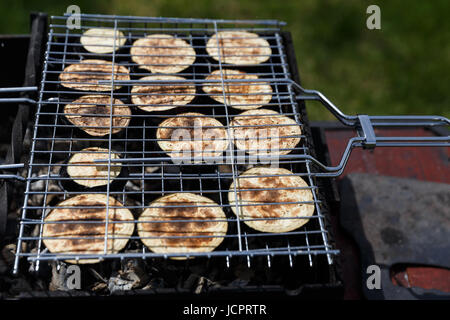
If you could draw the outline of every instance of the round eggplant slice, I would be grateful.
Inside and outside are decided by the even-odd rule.
[[[212,251],[221,244],[227,232],[228,224],[225,214],[220,206],[208,198],[192,193],[175,193],[160,198],[152,202],[149,207],[143,212],[139,218],[137,228],[142,242],[151,250],[156,253],[168,254],[173,253],[193,253],[208,252]],[[174,257],[174,259],[185,259],[182,257]],[[167,221],[165,222],[151,222],[153,221]],[[187,220],[184,222],[174,220]],[[191,222],[188,220],[201,220]],[[208,221],[200,221],[204,219]]]
[[[119,132],[128,126],[131,119],[131,109],[118,99],[113,99],[113,107],[112,118],[111,115],[111,99],[109,96],[95,95],[87,95],[81,97],[64,107],[64,113],[69,122],[76,126],[83,131],[92,136],[104,136],[110,133],[115,134]]]
[[[100,81],[110,81],[114,78],[114,81],[126,81],[130,80],[129,71],[126,67],[104,60],[89,59],[67,66],[59,76],[60,84],[67,88],[84,91],[95,91],[99,92],[104,91],[110,91],[113,83],[100,83]],[[122,85],[114,85],[114,90],[120,89]]]
[[[172,109],[178,106],[182,106],[188,104],[194,99],[196,91],[194,83],[188,83],[186,78],[175,76],[163,76],[153,75],[141,78],[142,81],[180,81],[180,83],[173,83],[175,84],[161,82],[161,84],[156,83],[149,85],[135,85],[132,89],[132,102],[140,109],[148,112],[157,111],[164,111]]]
[[[228,195],[228,198],[232,211],[242,219],[250,227],[256,230],[263,232],[279,233],[291,231],[301,227],[309,221],[309,217],[313,215],[314,211],[314,200],[312,192],[308,185],[302,178],[283,168],[255,167],[244,172],[231,184]],[[236,207],[236,193],[237,199],[238,210]]]
[[[269,103],[272,98],[273,91],[269,82],[257,82],[251,81],[259,79],[257,75],[249,74],[242,71],[229,69],[223,69],[221,70],[216,70],[206,77],[207,82],[203,85],[203,91],[210,95],[210,97],[216,101],[234,108],[242,110],[257,109]],[[243,80],[241,82],[235,80]]]
[[[224,126],[217,120],[211,117],[206,117],[200,113],[183,113],[165,120],[159,125],[156,133],[158,146],[174,159],[182,157],[183,158],[188,157],[191,163],[196,163],[203,162],[205,157],[219,157],[228,145],[228,135]]]
[[[217,61],[224,63],[238,65],[256,65],[265,62],[270,58],[272,51],[267,40],[254,33],[243,31],[222,31],[213,35],[207,42],[206,50],[210,56],[214,58]]]
[[[100,54],[111,53],[118,50],[122,46],[125,44],[126,40],[125,36],[121,31],[108,28],[92,28],[85,31],[81,37],[80,42],[87,51]]]
[[[118,201],[103,194],[83,194],[68,199],[60,203],[50,211],[44,220],[43,235],[43,241],[45,245],[51,253],[71,255],[103,255],[105,247],[105,231],[108,230],[107,235],[107,247],[106,254],[110,254],[117,253],[125,247],[134,230],[133,214]],[[70,259],[65,260],[70,263],[78,263],[82,264],[99,262],[100,260],[95,258],[91,259],[80,259],[78,260]],[[106,230],[106,219],[108,217],[108,227]]]
[[[267,109],[248,110],[236,116],[235,116],[230,124],[232,140],[238,149],[243,150],[252,155],[284,155],[290,153],[300,141],[301,130],[299,125],[294,120],[275,111]]]
[[[106,185],[108,184],[108,173],[109,175],[109,184],[120,174],[122,168],[122,164],[117,162],[112,163],[109,169],[107,163],[96,163],[95,160],[108,159],[109,155],[109,150],[95,147],[86,148],[74,154],[69,160],[67,167],[67,174],[78,184],[85,187],[90,188]],[[111,159],[120,159],[119,155],[115,152],[111,152]]]
[[[150,71],[154,73],[167,73],[171,74],[180,72],[186,69],[192,65],[196,58],[195,50],[185,40],[166,34],[153,34],[135,41],[130,51],[132,60],[139,65],[139,67]]]

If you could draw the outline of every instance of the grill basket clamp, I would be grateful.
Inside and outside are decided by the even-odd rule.
[[[365,138],[364,147],[370,149],[371,149],[375,148],[376,144],[376,136],[370,119],[368,115],[360,115],[359,114],[358,119],[360,123],[362,132],[361,132]]]

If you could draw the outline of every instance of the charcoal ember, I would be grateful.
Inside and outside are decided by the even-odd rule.
[[[140,194],[139,193],[144,189],[141,185],[141,180],[128,180],[125,185],[125,191],[130,192],[129,196],[127,196],[126,200],[126,204],[130,206],[142,206],[142,198]]]
[[[120,270],[113,276],[108,280],[107,285],[110,292],[112,294],[117,291],[125,291],[140,288],[146,285],[150,280],[148,275],[145,271],[145,267],[141,259],[126,259],[122,265],[122,270]]]
[[[194,291],[195,294],[199,294],[203,292],[207,292],[209,289],[218,287],[221,286],[217,283],[210,280],[205,277],[202,276],[198,278],[198,281]]]
[[[131,207],[136,206],[141,206],[141,201],[137,198],[139,197],[133,198],[135,197],[128,197],[119,199],[120,201],[121,199],[123,203],[126,203],[126,205]]]
[[[154,166],[145,166],[145,173],[151,174],[149,173],[154,173],[160,169],[160,167]]]
[[[32,194],[28,199],[28,200],[27,204],[31,206],[39,206],[43,203],[44,195],[42,194]],[[34,180],[30,185],[30,190],[33,191],[43,191],[45,186],[44,180]],[[37,174],[32,174],[32,177],[35,178],[39,175]]]
[[[30,184],[30,189],[33,191],[40,191],[44,190],[44,180],[36,180],[31,183]],[[37,176],[38,175],[33,175],[33,178],[36,178]]]
[[[188,278],[188,275],[183,274],[185,269],[185,264],[180,265],[181,261],[176,261],[174,266],[171,261],[165,261],[167,260],[159,261],[156,259],[150,259],[145,261],[147,273],[149,277],[149,282],[141,289],[146,290],[152,290],[162,288],[175,288],[173,287],[183,288],[183,279]],[[192,272],[187,271],[191,274]]]
[[[46,205],[51,206],[53,206],[63,200],[60,195],[52,193],[48,193],[50,194],[47,194],[46,203]],[[48,192],[56,192],[60,193],[62,191],[60,187],[56,184],[51,183],[48,187]]]
[[[70,265],[60,262],[53,262],[51,265],[51,281],[49,285],[49,291],[67,291],[75,289],[81,289],[81,278],[75,281],[72,277],[74,274],[71,272],[69,272]],[[70,286],[69,288],[69,284],[75,285],[74,287]]]
[[[38,251],[38,246],[37,248],[38,242],[36,241],[28,241],[27,244],[29,252],[35,255]],[[40,232],[40,228],[37,224],[33,229],[30,234],[31,237],[38,237]]]
[[[40,225],[36,225],[33,229],[32,234],[31,232],[31,237],[38,237],[40,233]]]
[[[43,193],[32,194],[28,200],[28,205],[33,206],[39,207],[44,205],[44,197],[45,199],[45,205],[50,205],[55,204],[61,200],[56,194],[52,194],[52,192],[61,192],[61,189],[58,185],[55,179],[50,179],[48,180],[43,179],[39,180],[34,180],[30,185],[30,191],[39,191]],[[48,168],[44,167],[36,174],[35,172],[32,176],[34,178],[48,176]],[[50,175],[59,175],[60,166],[56,164],[52,166],[50,171]],[[44,191],[49,192],[45,198]]]
[[[125,262],[122,268],[119,272],[121,276],[134,281],[134,288],[142,287],[149,281],[149,277],[145,270],[145,266],[141,259],[129,259],[125,261]]]
[[[129,179],[131,180],[128,180],[125,186],[126,191],[130,191],[139,192],[143,190],[143,182],[145,185],[145,189],[150,190],[155,190],[157,189],[159,185],[155,183],[157,181],[153,179],[147,180],[135,180]],[[154,173],[160,169],[159,167],[149,166],[145,166],[144,170],[144,174],[150,174]],[[133,167],[130,166],[130,171],[132,175],[142,175],[142,173],[141,168]],[[149,182],[151,183],[146,183]]]
[[[125,189],[128,191],[140,191],[141,189],[140,185],[140,181],[138,180],[128,180],[125,186]]]
[[[132,290],[135,283],[134,280],[124,279],[119,276],[115,277],[111,277],[109,280],[107,285],[110,293],[113,294],[118,291],[127,291]]]
[[[206,277],[202,276],[193,273],[188,276],[188,277],[184,282],[182,286],[183,289],[186,289],[191,291],[197,294],[204,292],[207,292],[210,288],[214,287],[218,287],[221,285],[220,284],[211,280]]]
[[[96,282],[91,286],[89,290],[93,292],[100,293],[102,293],[106,291],[107,288],[108,290],[108,284],[103,282]]]

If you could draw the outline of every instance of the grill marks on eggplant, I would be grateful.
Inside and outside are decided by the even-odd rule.
[[[224,69],[222,70],[216,70],[206,77],[206,81],[220,81],[218,82],[206,82],[203,86],[203,91],[216,101],[228,105],[236,109],[246,110],[259,108],[269,103],[272,98],[273,90],[269,83],[250,81],[259,79],[257,75],[250,74],[242,71],[230,69]],[[236,81],[234,80],[242,80],[242,82]],[[223,79],[224,83],[219,82]]]
[[[68,199],[60,203],[45,217],[44,222],[43,233],[44,243],[51,253],[75,254],[100,254],[104,251],[106,228],[106,218],[108,213],[108,226],[107,231],[108,235],[107,248],[107,253],[115,253],[122,249],[126,244],[134,229],[133,216],[129,210],[123,207],[121,203],[111,197],[107,198],[106,195],[98,194],[83,194]],[[78,263],[93,263],[98,262],[98,259],[82,259]],[[69,260],[72,264],[77,261]]]
[[[177,193],[165,196],[158,199],[151,203],[149,207],[143,212],[139,219],[138,228],[138,232],[144,244],[153,251],[159,253],[173,253],[206,252],[214,250],[223,240],[227,231],[228,225],[227,221],[201,221],[202,219],[209,220],[226,220],[226,217],[222,209],[210,199],[202,196],[191,193]],[[174,222],[174,220],[186,220],[186,222]],[[191,222],[188,220],[201,220]],[[162,222],[152,222],[150,221],[164,221]]]
[[[232,211],[237,215],[236,205],[235,184],[237,192],[237,201],[239,208],[239,214],[242,219],[253,219],[257,218],[262,220],[250,220],[244,221],[247,225],[256,230],[263,232],[270,232],[279,233],[292,231],[302,226],[309,221],[307,217],[313,216],[314,211],[313,194],[307,183],[300,177],[294,174],[289,170],[281,168],[259,167],[254,167],[241,174],[236,180],[236,184],[233,182],[229,189],[228,198]],[[267,190],[257,190],[259,189],[269,189]]]
[[[192,65],[196,58],[195,50],[185,40],[166,34],[153,34],[135,41],[131,49],[130,48],[131,59],[141,67],[154,73],[177,73],[186,69]]]
[[[78,184],[89,188],[96,187],[108,184],[108,173],[110,178],[109,183],[111,183],[120,173],[122,168],[120,163],[113,163],[110,167],[106,164],[95,163],[94,160],[107,159],[110,154],[108,149],[93,147],[90,148],[86,148],[76,153],[69,159],[67,169],[67,174]],[[119,159],[119,155],[112,151],[111,152],[111,160]],[[85,179],[87,178],[94,178],[92,179]]]
[[[133,103],[137,105],[139,109],[149,112],[156,111],[163,111],[172,109],[178,106],[186,105],[194,99],[196,91],[194,83],[182,83],[188,81],[185,78],[176,76],[161,76],[154,75],[141,78],[142,81],[162,81],[161,85],[157,85],[157,83],[149,85],[133,85],[131,98]],[[180,81],[180,83],[171,84],[170,82],[166,83],[162,82],[165,80],[170,81]]]
[[[108,28],[90,28],[84,32],[80,39],[80,42],[86,50],[90,52],[102,54],[107,53],[111,53],[120,49],[120,47],[124,45],[126,41],[125,35],[121,31]]]
[[[171,202],[166,205],[181,207],[175,207],[160,208],[160,220],[166,220],[169,222],[163,223],[148,223],[143,226],[143,231],[146,232],[157,235],[166,236],[180,236],[185,237],[203,235],[201,236],[212,235],[214,233],[202,231],[217,227],[217,223],[213,222],[201,222],[197,221],[189,222],[176,222],[176,220],[193,220],[202,218],[207,219],[215,219],[215,217],[208,208],[203,208],[200,213],[197,213],[198,208],[192,207],[185,207],[192,205],[192,202]],[[207,238],[186,238],[182,240],[182,246],[191,247],[200,247],[207,244],[210,240]],[[169,246],[180,246],[180,239],[174,238],[167,238],[163,241]]]
[[[237,65],[255,65],[268,61],[272,53],[269,42],[258,35],[259,34],[243,31],[220,31],[212,36],[207,43],[206,50],[212,58],[223,63],[227,63]]]
[[[212,157],[221,155],[228,145],[228,135],[224,126],[217,120],[211,117],[206,117],[202,114],[198,113],[184,113],[167,119],[160,124],[157,130],[156,134],[160,148],[166,152],[172,157],[198,157],[195,162],[201,161],[201,157]]]
[[[282,155],[290,153],[300,141],[301,129],[299,125],[294,120],[275,111],[267,109],[259,109],[246,111],[234,117],[230,124],[231,129],[232,140],[238,149],[243,150],[252,155],[259,154]]]
[[[126,67],[109,62],[105,60],[89,59],[67,66],[59,76],[60,84],[65,87],[76,90],[89,91],[110,91],[113,84],[99,84],[100,80],[110,81],[114,78],[114,81],[125,81],[130,80],[129,71]],[[121,85],[114,85],[114,90],[120,89]]]
[[[113,102],[112,123],[110,119],[111,111],[111,98],[107,96],[95,95],[87,95],[81,97],[64,107],[64,113],[66,114],[66,118],[73,124],[90,135],[95,136],[103,136],[110,133],[115,134],[127,127],[131,119],[131,109],[118,99],[114,99]]]

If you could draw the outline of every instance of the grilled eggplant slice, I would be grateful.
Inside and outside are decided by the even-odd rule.
[[[204,157],[216,157],[221,155],[228,145],[228,135],[224,126],[217,120],[211,117],[207,117],[200,113],[184,113],[167,119],[160,124],[156,132],[157,142],[161,149],[173,158],[186,157],[191,157],[191,163],[195,163],[202,162]]]
[[[213,35],[207,42],[206,50],[211,57],[218,61],[220,60],[223,63],[238,65],[256,65],[267,61],[270,57],[272,53],[271,47],[267,40],[254,33],[243,31],[222,31]]]
[[[228,226],[225,214],[219,205],[210,199],[193,193],[175,193],[160,198],[152,202],[149,207],[140,215],[138,222],[137,229],[142,242],[151,250],[156,253],[177,253],[208,252],[212,251],[221,244],[227,232]],[[189,220],[204,220],[209,221],[194,221],[190,222]],[[173,220],[188,220],[184,222]],[[151,222],[153,221],[168,221],[166,222]],[[180,260],[184,257],[176,257]]]
[[[94,255],[103,254],[105,245],[106,221],[106,217],[108,217],[108,227],[107,254],[117,253],[125,247],[134,230],[133,214],[118,201],[103,194],[81,194],[63,201],[56,206],[44,219],[43,236],[43,242],[50,252],[59,254],[76,255],[90,254]],[[77,260],[68,259],[67,262],[84,264],[91,263],[96,263],[100,261],[99,259],[83,259]]]
[[[284,155],[290,153],[292,150],[300,141],[301,130],[299,125],[294,120],[275,111],[267,109],[258,109],[246,111],[235,117],[230,124],[232,128],[231,132],[232,140],[237,148],[253,155]]]
[[[112,122],[111,119],[111,99],[109,96],[95,95],[87,95],[81,97],[64,107],[64,113],[68,121],[83,131],[92,136],[104,136],[110,133],[115,134],[121,131],[128,126],[131,119],[131,109],[118,99],[113,99]]]
[[[153,75],[141,78],[140,80],[147,81],[180,81],[181,83],[173,83],[175,84],[166,83],[147,85],[135,85],[132,89],[132,102],[140,109],[148,112],[157,111],[164,111],[172,109],[178,106],[182,106],[188,104],[194,99],[196,91],[194,83],[182,83],[188,81],[185,78],[176,76],[163,76]]]
[[[84,187],[90,188],[103,186],[108,184],[108,170],[110,179],[109,183],[112,183],[114,179],[120,175],[122,168],[122,164],[116,162],[112,163],[109,171],[107,163],[96,163],[93,161],[100,159],[108,159],[110,150],[96,147],[89,147],[91,148],[86,148],[76,153],[69,159],[66,171],[68,175],[78,184]],[[111,152],[111,159],[120,159],[119,155],[115,152]]]
[[[125,36],[120,30],[116,30],[108,28],[90,28],[84,32],[80,39],[80,42],[87,51],[94,53],[102,54],[111,53],[118,50],[122,46],[125,44],[126,40]]]
[[[142,68],[150,71],[154,73],[167,73],[171,74],[180,72],[186,69],[192,65],[196,58],[195,50],[185,40],[166,34],[153,34],[135,41],[130,51],[132,60]]]
[[[99,81],[110,81],[114,78],[114,81],[125,81],[130,80],[129,71],[126,67],[104,60],[88,59],[80,62],[67,66],[59,76],[60,84],[67,88],[84,91],[94,91],[98,92],[111,90],[112,84],[105,83],[101,85]],[[120,89],[122,85],[114,85],[114,90]]]
[[[211,98],[223,104],[226,104],[236,109],[244,110],[257,109],[269,103],[272,98],[273,90],[269,83],[261,82],[254,82],[250,81],[259,79],[257,75],[249,74],[242,71],[230,69],[223,69],[214,71],[206,77],[206,81],[216,81],[211,83],[206,82],[203,86],[203,91],[210,95]],[[234,80],[242,80],[242,82],[236,81]]]
[[[255,167],[246,171],[239,176],[236,181],[231,184],[228,195],[229,202],[231,206],[232,211],[242,219],[263,219],[261,220],[244,220],[245,224],[254,229],[263,232],[268,232],[277,233],[288,232],[299,228],[309,221],[308,217],[312,216],[314,212],[314,200],[312,192],[308,185],[302,178],[283,168]],[[238,208],[238,213],[236,207],[236,193]]]

